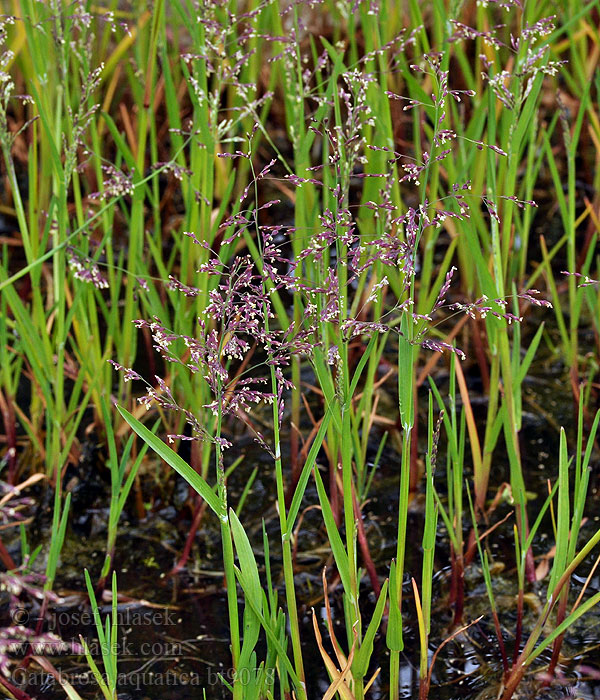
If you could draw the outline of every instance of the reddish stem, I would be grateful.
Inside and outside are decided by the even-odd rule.
[[[196,496],[196,505],[190,530],[187,536],[184,548],[181,556],[169,574],[169,576],[173,576],[183,569],[188,561],[195,536],[203,517],[206,507],[206,503],[200,496]]]
[[[503,638],[499,618],[497,613],[495,609],[492,613],[496,635],[498,642],[499,647],[502,660],[504,675],[506,677],[509,671],[509,664],[507,656]]]
[[[557,666],[564,637],[564,633],[554,639],[552,655],[548,669],[548,679],[552,678],[555,672],[556,666]],[[558,627],[564,620],[566,616],[566,610],[568,602],[568,593],[570,584],[567,582],[558,605],[556,621],[556,627]],[[544,685],[549,685],[549,680],[544,683]]]
[[[9,396],[8,400],[0,390],[0,411],[2,415],[6,435],[8,471],[7,474],[7,482],[11,485],[15,485],[16,481],[17,455],[16,445],[17,443],[16,420],[13,402]]]
[[[12,570],[17,568],[15,563],[5,546],[0,538],[0,560],[8,570]]]
[[[354,511],[357,524],[357,531],[359,544],[366,569],[370,579],[373,590],[378,598],[381,588],[374,563],[370,554],[370,550],[364,528],[363,518],[356,495],[354,488],[352,490]]]
[[[0,673],[0,685],[6,689],[10,695],[19,700],[34,700],[32,697],[11,683],[5,678]]]

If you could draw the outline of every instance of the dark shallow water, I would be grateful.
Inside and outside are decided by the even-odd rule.
[[[217,676],[230,677],[229,645],[218,527],[209,514],[202,523],[185,570],[174,577],[168,575],[185,542],[190,520],[177,514],[188,490],[178,479],[174,492],[153,498],[159,505],[143,521],[123,520],[118,540],[115,564],[118,577],[119,602],[118,615],[120,692],[122,700],[184,700],[201,697],[204,688],[208,700],[231,697]],[[84,590],[83,568],[98,576],[104,556],[107,484],[94,475],[93,465],[81,465],[80,492],[74,486],[72,524],[63,553],[57,588],[64,600],[51,609],[44,628],[59,634],[64,641],[78,642],[81,634],[94,652],[99,650]],[[501,663],[483,580],[477,561],[466,571],[465,622],[484,614],[484,618],[446,646],[437,658],[429,697],[438,700],[491,700],[497,696]],[[573,445],[573,405],[565,389],[565,374],[560,365],[547,366],[526,382],[521,447],[532,514],[545,497],[547,479],[556,477],[558,438],[555,420],[566,426]],[[514,697],[547,700],[600,698],[600,614],[597,609],[581,619],[567,633],[557,682],[549,688],[540,688],[535,675],[549,661],[549,654],[537,664]],[[319,510],[307,510],[298,537],[297,575],[310,699],[319,700],[330,685],[314,641],[310,606],[323,618],[321,575],[323,565],[332,566]],[[399,458],[389,440],[364,511],[364,525],[380,578],[395,550]],[[275,496],[269,461],[246,436],[240,436],[236,445],[247,457],[228,482],[234,504],[254,466],[260,467],[242,519],[261,563],[262,518],[272,543],[278,542],[278,522],[272,505]],[[510,653],[515,624],[516,592],[511,519],[490,538],[490,550],[497,566],[494,584],[505,641]],[[449,544],[440,520],[436,556],[430,658],[449,633],[452,617],[448,602],[449,574]],[[400,676],[402,698],[418,697],[418,637],[410,584],[406,579],[405,647]],[[55,679],[34,667],[13,669],[14,683],[40,700],[57,700],[65,695]],[[99,695],[83,656],[65,655],[51,659],[86,700]],[[409,531],[420,533],[407,553],[407,570],[419,578],[423,499],[416,493],[409,512]],[[374,700],[389,698],[387,649],[383,637],[376,639],[372,671],[382,669],[368,696]],[[588,520],[581,533],[582,542],[597,529],[600,518],[597,459],[590,482]],[[530,589],[524,627],[531,628],[546,591],[544,582]],[[508,477],[508,468],[499,444],[491,476],[490,493]],[[340,640],[344,638],[339,590],[329,589],[334,619]],[[40,506],[29,540],[42,541],[48,518]],[[546,554],[553,540],[549,524],[534,543],[535,556]],[[366,576],[360,597],[366,620],[375,600]],[[573,578],[572,601],[584,582],[593,561],[591,556]],[[21,622],[31,625],[39,611],[25,600]],[[473,393],[473,405],[478,420],[485,420],[486,401]],[[281,592],[279,554],[274,543],[270,561]],[[588,587],[588,596],[600,590],[600,572],[596,572]],[[501,504],[493,517],[500,519],[511,510],[509,504]],[[309,482],[305,503],[315,503],[314,485]],[[17,557],[20,546],[16,538],[10,548]],[[440,464],[445,463],[444,446],[440,445]],[[374,452],[381,436],[374,435]],[[95,460],[93,448],[87,458]],[[465,520],[465,537],[470,526]]]

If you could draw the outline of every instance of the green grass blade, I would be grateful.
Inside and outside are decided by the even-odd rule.
[[[221,509],[219,498],[203,478],[184,460],[123,407],[117,406],[117,410],[130,426],[154,451],[189,483],[206,502],[216,515],[219,516]]]

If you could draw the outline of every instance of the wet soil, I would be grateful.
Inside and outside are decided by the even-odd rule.
[[[167,500],[156,499],[146,518],[137,521],[132,512],[125,512],[120,528],[115,563],[119,588],[118,631],[120,698],[183,700],[202,697],[202,688],[209,700],[229,697],[217,674],[230,675],[227,621],[218,526],[208,514],[204,517],[185,569],[173,577],[169,574],[183,547],[190,523],[181,507],[188,490],[178,478]],[[73,512],[55,589],[61,597],[44,619],[44,630],[56,632],[64,641],[77,642],[82,634],[93,652],[99,651],[84,585],[83,568],[97,578],[104,559],[106,532],[108,485],[97,469],[98,449],[83,450],[84,461],[72,476]],[[487,700],[496,697],[502,667],[481,572],[476,562],[466,570],[465,622],[484,614],[485,618],[444,647],[436,662],[430,698],[443,699]],[[573,400],[565,393],[566,371],[559,363],[542,362],[526,381],[521,444],[531,512],[545,499],[548,478],[556,478],[558,442],[557,421],[573,433]],[[574,697],[590,700],[600,697],[600,612],[590,612],[569,630],[563,648],[558,680],[542,690],[536,675],[550,659],[548,653],[525,680],[517,697],[550,700]],[[314,642],[310,608],[323,618],[321,575],[324,564],[333,567],[319,510],[307,509],[298,538],[297,575],[307,666],[311,668],[308,690],[310,699],[321,699],[329,684]],[[374,562],[382,578],[395,550],[399,457],[388,440],[364,513],[364,522]],[[278,529],[269,459],[250,440],[241,438],[237,448],[245,451],[245,459],[229,480],[232,503],[236,502],[253,467],[260,468],[242,517],[261,563],[262,520],[276,543]],[[494,584],[505,640],[510,654],[516,621],[516,591],[511,518],[490,537],[489,551],[494,561]],[[437,545],[431,656],[449,633],[452,617],[448,602],[450,553],[448,538],[440,526]],[[418,697],[418,637],[410,584],[406,577],[405,649],[400,677],[402,698]],[[55,679],[33,666],[13,669],[13,681],[29,694],[43,700],[54,700],[65,695]],[[49,658],[85,699],[99,696],[84,657],[72,654]],[[594,460],[590,487],[588,520],[581,534],[582,542],[599,526],[600,510],[598,459]],[[388,698],[386,640],[377,638],[373,659],[382,670],[369,694],[373,700]],[[40,494],[38,513],[29,527],[29,541],[43,542],[48,522],[48,501]],[[525,629],[532,627],[546,592],[544,581],[528,589]],[[500,444],[492,471],[490,494],[508,478],[507,463]],[[340,639],[344,638],[340,592],[331,576],[330,598]],[[409,514],[411,532],[423,532],[422,496],[415,494]],[[40,609],[24,596],[18,621],[31,627]],[[420,567],[419,535],[408,553],[407,570],[418,579]],[[549,526],[533,544],[537,558],[547,553],[553,540]],[[573,577],[572,596],[577,595],[594,561],[591,556]],[[366,617],[374,605],[375,597],[365,575],[361,598]],[[485,416],[485,399],[473,393],[473,405],[482,421]],[[271,565],[281,588],[278,551],[271,551]],[[512,510],[509,503],[501,503],[493,516],[499,521]],[[600,590],[600,573],[589,582],[588,595]],[[306,493],[306,505],[317,502],[312,482]],[[17,559],[20,545],[16,537],[8,548]],[[440,447],[440,464],[445,462],[443,441]],[[373,434],[374,453],[381,435]],[[4,618],[10,613],[4,603]],[[470,524],[465,520],[465,537]]]

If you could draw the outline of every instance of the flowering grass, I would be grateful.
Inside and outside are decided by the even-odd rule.
[[[416,610],[420,655],[420,699],[429,697],[434,676],[432,609],[442,523],[450,541],[449,624],[438,651],[473,624],[464,574],[479,553],[497,639],[496,696],[510,700],[531,663],[552,643],[551,678],[566,628],[598,602],[598,594],[582,595],[569,610],[569,581],[600,537],[596,531],[583,548],[577,538],[587,509],[594,507],[587,486],[598,420],[594,416],[597,363],[580,353],[585,327],[599,328],[596,265],[598,112],[596,3],[559,6],[552,17],[542,4],[510,2],[410,4],[402,10],[386,0],[345,3],[250,0],[242,6],[225,0],[136,3],[135,11],[71,2],[13,1],[12,14],[0,16],[0,137],[6,186],[1,210],[9,229],[0,270],[0,404],[5,430],[7,481],[14,486],[28,470],[21,445],[31,445],[34,471],[44,471],[54,489],[53,539],[46,567],[46,606],[60,571],[58,561],[69,518],[70,495],[63,492],[66,469],[80,458],[82,429],[91,424],[104,437],[111,485],[106,557],[98,578],[99,590],[111,574],[120,517],[131,493],[143,497],[138,472],[151,448],[195,490],[195,517],[177,569],[183,569],[202,517],[216,516],[221,536],[234,679],[230,687],[234,698],[313,697],[299,612],[304,596],[295,573],[299,530],[307,510],[319,507],[333,566],[322,576],[327,640],[315,615],[314,636],[330,685],[324,697],[360,700],[376,690],[397,699],[409,609]],[[523,386],[543,345],[565,366],[579,415],[574,477],[570,477],[566,438],[562,432],[557,484],[541,509],[530,505],[523,455]],[[269,558],[273,541],[251,542],[251,530],[228,490],[227,453],[239,464],[239,431],[252,436],[269,460],[275,487],[283,585],[278,592]],[[509,478],[501,489],[513,506],[516,632],[511,656],[497,607],[487,545],[498,525],[495,463],[505,451]],[[394,445],[396,551],[389,561],[375,561],[363,518],[388,435]],[[531,550],[544,518],[554,523],[555,554],[542,615],[531,630],[524,628],[524,597],[543,575]],[[418,539],[409,530],[409,508],[422,491],[425,507]],[[548,246],[541,219],[557,208],[562,235]],[[469,378],[480,376],[487,408],[477,410]],[[343,607],[343,632],[334,629],[330,598]],[[391,416],[380,412],[386,394],[394,397]],[[577,180],[577,162],[587,165],[588,181]],[[427,381],[431,389],[426,406],[418,389]],[[385,639],[389,662],[373,651]],[[117,659],[106,656],[113,679],[117,678]],[[447,385],[435,365],[449,367]],[[240,501],[253,497],[248,484]]]

